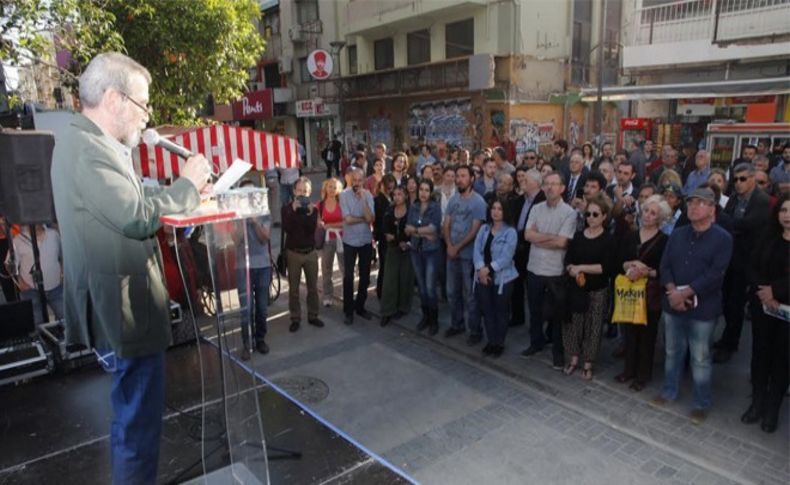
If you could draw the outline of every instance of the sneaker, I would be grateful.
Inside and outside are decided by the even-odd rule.
[[[521,356],[526,358],[534,355],[542,351],[544,347],[533,346],[531,346],[526,349],[520,353]]]
[[[269,350],[268,346],[264,340],[260,340],[256,343],[255,347],[257,352],[263,354],[268,354]]]
[[[461,329],[450,327],[445,332],[444,337],[446,338],[450,338],[463,333],[464,331]]]
[[[320,328],[324,327],[324,322],[320,319],[318,318],[308,319],[308,323],[313,326]]]
[[[333,300],[331,299],[324,299],[323,302],[323,306],[326,307],[331,307],[333,304]]]
[[[702,409],[693,409],[690,414],[691,423],[694,425],[700,425],[706,420],[708,412]]]
[[[289,331],[293,333],[294,332],[298,331],[300,327],[300,321],[296,320],[294,322],[293,320],[289,327]]]
[[[669,400],[660,395],[652,399],[649,403],[651,405],[655,407],[662,408],[666,407],[669,403]]]

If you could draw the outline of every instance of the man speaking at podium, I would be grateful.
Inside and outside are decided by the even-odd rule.
[[[169,299],[160,265],[156,237],[160,215],[192,210],[199,206],[201,190],[207,187],[211,169],[203,155],[191,157],[180,170],[180,177],[168,188],[143,188],[132,166],[131,149],[137,145],[150,116],[148,87],[152,77],[145,68],[127,56],[117,53],[103,53],[94,58],[79,79],[79,93],[82,109],[58,140],[53,154],[52,181],[56,212],[62,235],[64,271],[66,345],[81,345],[94,349],[103,367],[112,374],[111,400],[114,414],[111,430],[113,484],[154,484],[156,479],[164,399],[164,353],[170,342]]]

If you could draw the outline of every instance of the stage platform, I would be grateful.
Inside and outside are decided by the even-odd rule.
[[[20,386],[0,387],[0,484],[50,483],[83,485],[87,483],[110,483],[109,429],[111,418],[109,399],[110,377],[98,368],[92,367],[67,374],[43,377]],[[347,438],[277,389],[260,379],[258,389],[267,446],[302,452],[301,458],[269,458],[270,483],[297,484],[326,483],[396,484],[413,482],[390,465]],[[197,345],[186,345],[167,351],[167,377],[166,406],[159,469],[159,483],[183,483],[204,475],[201,461],[201,389]],[[205,408],[207,412],[205,435],[206,472],[215,478],[222,477],[229,462],[226,440],[222,436],[224,428],[221,409],[218,353],[213,345],[204,342],[201,346],[207,381]],[[211,483],[232,483],[222,479]]]

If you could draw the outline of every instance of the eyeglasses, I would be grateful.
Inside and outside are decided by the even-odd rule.
[[[596,212],[588,211],[584,213],[586,219],[587,218],[594,217],[596,218],[600,216],[602,214],[598,212]]]
[[[755,183],[758,185],[765,186],[763,185],[768,185],[769,182],[766,180],[759,180]]]
[[[152,113],[152,108],[150,104],[143,105],[143,104],[135,100],[129,95],[123,92],[119,93],[127,100],[142,110],[147,114],[150,116]]]
[[[735,178],[734,176],[734,181],[739,182],[746,182],[751,177],[747,176],[736,176]]]

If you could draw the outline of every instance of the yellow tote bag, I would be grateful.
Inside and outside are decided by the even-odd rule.
[[[616,323],[625,323],[639,325],[647,325],[646,283],[647,285],[647,278],[641,278],[633,282],[623,274],[616,276],[615,283],[614,310],[612,321]]]

